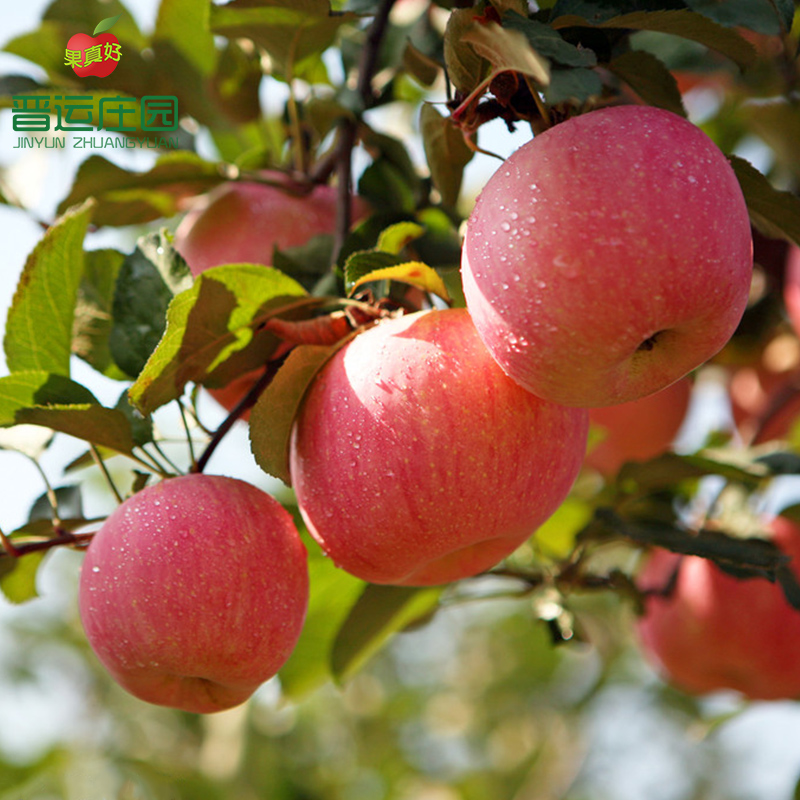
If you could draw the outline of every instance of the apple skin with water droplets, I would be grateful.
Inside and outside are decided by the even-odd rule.
[[[311,533],[337,565],[356,576],[375,583],[420,586],[447,583],[491,568],[522,544],[553,513],[570,490],[586,450],[588,412],[547,403],[519,387],[501,371],[482,344],[465,309],[420,312],[380,323],[349,342],[324,366],[309,389],[293,429],[289,469],[301,512]]]
[[[752,274],[752,239],[748,213],[740,187],[730,163],[707,135],[688,121],[666,110],[639,106],[619,106],[592,111],[559,124],[520,147],[486,183],[469,218],[462,255],[462,275],[467,306],[484,343],[507,374],[540,397],[569,406],[597,407],[628,402],[665,388],[716,354],[730,338],[744,313]]]
[[[304,621],[308,599],[307,553],[290,515],[277,501],[253,485],[233,478],[193,474],[162,481],[131,496],[110,515],[90,543],[80,575],[79,611],[90,646],[115,680],[125,689],[144,701],[198,713],[216,712],[240,704],[279,670],[294,648]]]

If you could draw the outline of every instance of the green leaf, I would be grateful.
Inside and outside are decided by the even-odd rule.
[[[69,376],[72,329],[79,284],[84,262],[83,243],[93,207],[91,200],[81,206],[68,211],[51,226],[28,257],[8,313],[3,343],[8,367],[11,372],[37,370]]]
[[[271,265],[276,269],[292,277],[304,286],[307,290],[311,291],[316,287],[320,280],[331,273],[331,265],[333,246],[333,236],[329,234],[319,234],[307,240],[304,244],[282,250],[275,248],[272,256]]]
[[[346,681],[362,668],[365,663],[381,649],[393,634],[426,617],[438,606],[442,588],[423,588],[392,586],[367,585],[348,615],[338,632],[331,651],[331,667],[334,678],[340,682]]]
[[[269,333],[253,334],[270,318],[320,302],[310,297],[297,281],[272,268],[261,265],[238,264],[216,267],[202,273],[191,288],[177,295],[168,306],[166,332],[130,391],[131,402],[145,414],[180,396],[187,382],[202,383],[217,366],[252,343],[258,358],[249,365],[250,369],[267,360],[277,345],[277,339]]]
[[[129,422],[121,412],[101,406],[89,390],[63,376],[39,371],[13,373],[0,379],[0,428],[21,424],[40,425],[122,453],[130,453],[133,447]]]
[[[463,9],[459,8],[453,10],[449,15],[444,38],[444,55],[448,78],[460,93],[466,95],[473,91],[485,77],[488,69],[488,62],[472,47],[463,39],[464,34],[473,26],[477,11],[470,9]]]
[[[279,673],[282,690],[290,697],[296,699],[318,687],[330,678],[330,655],[334,640],[343,622],[365,586],[364,582],[337,568],[329,558],[323,556],[318,545],[309,536],[304,536],[309,555],[309,578],[311,589],[308,609],[302,632],[291,656]]]
[[[622,54],[608,63],[608,68],[631,87],[646,103],[671,111],[681,116],[686,117],[681,94],[674,76],[657,56],[643,50],[633,50]]]
[[[565,559],[573,552],[577,534],[588,523],[591,516],[591,508],[586,502],[574,498],[568,497],[548,520],[536,530],[534,540],[535,544],[546,557],[557,559]]]
[[[112,306],[112,324],[108,341],[109,349],[114,361],[125,374],[131,377],[137,376],[155,349],[164,333],[167,309],[174,295],[173,287],[169,285],[170,277],[170,265],[165,263],[160,257],[156,243],[161,238],[157,233],[141,239],[133,253],[124,260],[117,277]],[[188,275],[188,270],[183,263],[184,274]],[[172,262],[179,264],[177,257]]]
[[[728,57],[743,69],[751,65],[756,59],[756,52],[753,46],[737,33],[716,23],[704,16],[688,10],[679,9],[675,10],[647,11],[636,12],[615,16],[598,24],[597,27],[607,28],[651,31],[674,35],[697,42]],[[596,27],[592,23],[582,17],[569,15],[561,16],[552,23],[555,29],[579,26]]]
[[[114,408],[122,413],[128,421],[130,428],[134,444],[141,447],[143,445],[154,441],[154,437],[153,422],[150,416],[144,416],[135,408],[131,404],[128,396],[128,392],[126,389],[120,396]]]
[[[401,264],[372,271],[361,277],[350,286],[349,292],[351,296],[359,286],[372,281],[390,280],[407,284],[414,286],[422,290],[436,295],[449,303],[451,299],[444,283],[436,271],[424,263],[417,261],[405,261]]]
[[[441,71],[441,65],[418,49],[409,41],[407,41],[402,58],[403,69],[411,75],[421,84],[427,87],[431,87]]]
[[[599,75],[591,69],[575,68],[566,69],[556,68],[551,71],[549,85],[545,90],[545,96],[548,103],[554,105],[565,102],[574,102],[578,104],[584,103],[593,97],[599,96],[602,92],[602,81]]]
[[[704,15],[722,25],[729,27],[743,27],[768,35],[779,35],[790,31],[794,8],[788,18],[788,27],[785,14],[780,13],[772,0],[726,0],[722,3],[717,0],[685,0],[691,10]]]
[[[751,221],[762,233],[773,238],[785,238],[800,246],[800,198],[793,194],[775,189],[764,175],[744,159],[731,155],[730,161],[743,192]]]
[[[133,444],[130,425],[124,415],[119,411],[96,404],[83,405],[53,405],[45,408],[33,407],[20,409],[15,417],[22,423],[41,425],[109,449],[119,453],[130,454],[133,449]]]
[[[257,4],[249,0],[234,0],[224,5],[211,5],[210,27],[213,32],[232,39],[241,38],[250,39],[267,51],[273,63],[274,73],[283,78],[290,76],[303,77],[303,62],[311,63],[334,42],[335,37],[341,26],[358,21],[358,16],[350,11],[332,15],[330,5],[326,0],[260,0]]]
[[[631,482],[641,490],[651,490],[675,486],[686,480],[691,480],[711,475],[719,475],[732,481],[755,487],[768,475],[767,467],[758,465],[739,465],[700,455],[689,455],[683,456],[672,453],[666,453],[648,462],[625,464],[618,473],[618,484],[624,487]]]
[[[218,53],[212,34],[209,29],[210,3],[199,3],[194,0],[160,0],[153,38],[154,42],[168,42],[203,78],[209,78],[217,67]]]
[[[443,117],[431,103],[423,103],[420,113],[420,125],[426,159],[430,169],[433,182],[440,193],[445,206],[455,206],[460,192],[464,169],[475,153],[468,147],[461,131],[447,118]]]
[[[17,424],[16,416],[18,411],[24,408],[66,404],[78,404],[97,403],[96,399],[90,391],[81,385],[63,376],[42,371],[32,371],[28,372],[19,372],[0,378],[0,428]]]
[[[79,286],[72,333],[71,351],[99,372],[112,379],[125,379],[125,375],[113,361],[108,342],[113,323],[112,306],[117,277],[125,259],[124,253],[111,249],[86,251],[84,269]]]
[[[68,207],[91,196],[98,202],[92,220],[98,227],[141,224],[163,217],[169,217],[178,212],[180,199],[205,192],[225,179],[219,166],[187,151],[174,151],[160,156],[153,167],[145,173],[125,169],[114,164],[101,156],[94,155],[85,160],[79,168],[68,195],[59,205],[59,213]]]
[[[39,596],[36,586],[36,576],[46,552],[25,553],[24,557],[14,558],[0,558],[0,589],[7,600],[15,604],[19,604],[35,598]]]
[[[111,29],[119,19],[122,16],[119,13],[118,15],[104,19],[99,23],[98,23],[93,32],[93,36],[97,36],[99,34],[107,31]]]
[[[682,0],[615,0],[611,2],[607,0],[557,0],[552,9],[550,17],[551,22],[558,20],[563,16],[576,16],[585,18],[592,24],[596,25],[609,20],[618,15],[641,11],[656,11],[671,8],[677,9],[685,6]]]
[[[250,420],[250,437],[251,449],[257,463],[264,471],[291,486],[289,464],[289,448],[293,424],[308,388],[319,371],[341,345],[332,346],[302,345],[294,348],[274,379],[260,397],[251,411]]]
[[[523,34],[536,52],[560,65],[568,67],[592,67],[597,65],[597,58],[592,50],[579,48],[565,41],[558,32],[548,25],[532,20],[512,11],[503,16],[502,24],[504,28],[517,31]]]
[[[374,207],[379,208],[385,213],[412,213],[415,207],[415,187],[410,184],[418,182],[414,173],[405,172],[385,158],[380,157],[375,160],[361,173],[358,183],[358,193],[370,202]]]

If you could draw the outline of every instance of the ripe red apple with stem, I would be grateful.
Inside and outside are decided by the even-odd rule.
[[[176,230],[174,244],[195,277],[211,267],[232,263],[272,264],[274,248],[281,250],[301,246],[317,235],[334,233],[337,219],[338,195],[336,187],[320,184],[304,194],[300,191],[301,187],[279,172],[265,171],[262,176],[273,184],[248,181],[223,183],[204,197],[202,203],[187,213]],[[211,395],[230,412],[250,389],[261,374],[260,369],[242,375],[224,387],[209,390]],[[369,209],[365,201],[355,196],[352,205],[352,218],[356,223],[368,215]],[[246,421],[249,417],[249,410],[240,417]]]
[[[504,370],[525,388],[552,402],[589,407],[624,403],[663,389],[717,353],[732,335],[746,307],[752,270],[752,242],[747,209],[736,176],[724,155],[699,128],[671,112],[643,106],[620,106],[593,111],[554,126],[517,150],[485,185],[469,219],[462,255],[462,274],[467,305],[482,339]]]
[[[215,712],[240,704],[279,670],[294,648],[304,620],[308,595],[307,554],[290,515],[276,500],[247,482],[225,477],[193,474],[160,482],[130,497],[110,515],[90,543],[80,575],[79,610],[90,646],[113,677],[129,692],[148,702],[199,713]]]
[[[674,590],[666,597],[654,595],[647,598],[645,613],[636,626],[643,652],[666,678],[690,693],[702,694],[723,689],[733,689],[752,699],[769,700],[800,697],[800,612],[788,603],[780,586],[759,578],[741,580],[724,572],[705,558],[678,556],[665,550],[655,550],[647,563],[639,580],[640,588],[657,589],[666,585],[678,563],[679,570]],[[774,542],[792,559],[791,568],[800,577],[800,526],[784,517],[777,517],[770,523]]]
[[[624,463],[631,461],[643,461],[653,458],[666,451],[673,442],[686,416],[689,406],[692,389],[692,379],[686,376],[660,392],[624,404],[589,409],[589,418],[591,423],[601,429],[604,438],[588,450],[586,464],[607,476],[616,474]]]
[[[338,566],[373,583],[412,585],[441,584],[472,575],[492,567],[518,547],[555,511],[570,490],[586,450],[587,411],[553,405],[520,388],[500,370],[481,342],[465,309],[416,313],[379,323],[344,346],[323,368],[310,387],[293,430],[290,453],[291,476],[300,509],[312,535]]]

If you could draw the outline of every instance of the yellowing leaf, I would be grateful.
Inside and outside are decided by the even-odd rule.
[[[357,287],[368,282],[382,280],[389,280],[409,284],[438,296],[450,303],[450,297],[443,281],[436,271],[424,263],[416,261],[410,261],[402,264],[378,269],[366,274],[353,283],[350,291],[351,295]]]

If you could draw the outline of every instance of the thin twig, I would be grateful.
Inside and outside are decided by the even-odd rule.
[[[343,118],[339,125],[339,134],[336,156],[338,187],[338,198],[336,232],[333,251],[333,260],[336,264],[349,232],[352,220],[351,208],[352,194],[352,151],[356,144],[359,120],[353,117]],[[386,31],[389,15],[396,0],[383,0],[379,7],[367,32],[359,63],[357,85],[356,90],[361,101],[362,113],[372,107],[376,100],[372,85],[372,81],[377,66],[380,49]]]
[[[288,356],[288,352],[282,356],[268,363],[262,375],[232,410],[213,435],[211,440],[200,457],[190,470],[193,473],[202,473],[214,452],[224,437],[243,413],[253,407],[262,393],[269,385]]]
[[[17,545],[11,545],[7,537],[3,535],[0,540],[5,548],[5,552],[0,551],[0,557],[20,557],[30,553],[43,551],[60,546],[84,546],[91,540],[95,532],[76,534],[60,529],[57,535],[49,539],[24,543]]]

